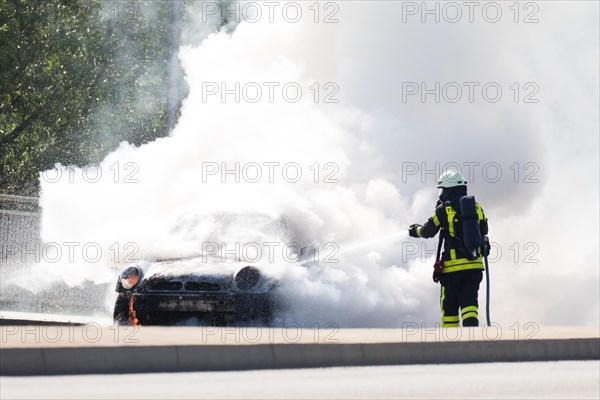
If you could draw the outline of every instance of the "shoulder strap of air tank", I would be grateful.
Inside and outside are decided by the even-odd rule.
[[[439,234],[439,240],[437,248],[436,257],[436,262],[440,261],[441,257],[441,252],[444,239],[444,233],[442,229]]]

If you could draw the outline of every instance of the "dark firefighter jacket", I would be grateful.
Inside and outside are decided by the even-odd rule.
[[[444,245],[441,259],[444,265],[442,273],[448,273],[462,270],[475,269],[484,269],[483,261],[480,249],[478,255],[475,259],[468,260],[462,241],[462,225],[460,219],[460,211],[459,202],[460,196],[454,196],[438,205],[434,213],[423,226],[417,229],[417,233],[420,237],[427,238],[432,238],[441,230],[441,235],[443,235]],[[488,223],[484,213],[480,205],[476,204],[477,211],[480,230],[482,235],[487,235],[488,231]]]

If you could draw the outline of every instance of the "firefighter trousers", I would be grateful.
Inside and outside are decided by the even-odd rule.
[[[478,326],[478,291],[483,275],[483,270],[479,269],[469,269],[442,274],[440,279],[441,287],[441,295],[440,299],[442,327],[458,327],[461,318],[463,326]]]

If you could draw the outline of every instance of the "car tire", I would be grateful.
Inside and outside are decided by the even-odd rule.
[[[129,319],[129,300],[127,296],[119,294],[115,303],[113,315],[113,320],[115,324],[120,325],[128,325]]]

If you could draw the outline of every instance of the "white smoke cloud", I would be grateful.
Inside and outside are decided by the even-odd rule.
[[[184,46],[180,53],[190,91],[173,135],[138,148],[124,143],[101,163],[103,178],[97,183],[86,183],[77,172],[74,184],[65,179],[55,184],[42,180],[43,236],[46,241],[94,241],[105,249],[114,243],[136,242],[140,258],[194,254],[205,241],[245,242],[298,239],[339,244],[338,263],[323,263],[323,270],[305,270],[279,259],[269,272],[282,278],[292,306],[288,317],[305,324],[333,322],[345,326],[399,326],[404,322],[438,321],[438,288],[430,279],[434,241],[427,242],[427,260],[405,255],[406,228],[410,223],[423,222],[432,214],[437,194],[432,175],[402,175],[408,165],[434,169],[435,163],[480,163],[469,185],[490,218],[491,238],[502,247],[502,255],[492,267],[492,318],[499,322],[529,321],[544,324],[598,324],[598,237],[598,4],[543,3],[537,24],[514,24],[509,13],[501,22],[421,23],[417,16],[401,23],[402,2],[341,2],[336,24],[314,23],[307,4],[301,22],[291,24],[280,18],[240,23],[234,33],[211,34],[198,46]],[[403,82],[496,82],[504,89],[501,101],[422,102],[415,96],[403,102]],[[284,180],[279,169],[272,184],[264,177],[257,183],[221,183],[219,174],[203,182],[203,166],[239,163],[299,163],[304,174],[296,184]],[[223,103],[218,94],[204,98],[209,83],[225,82],[227,88],[254,82],[264,90],[260,102],[234,101],[230,94]],[[534,82],[540,87],[538,104],[513,103],[510,85]],[[309,86],[335,82],[339,103],[315,102]],[[124,167],[128,163],[137,166],[134,183],[114,182],[114,166]],[[261,225],[253,215],[281,218],[296,229],[294,233]],[[300,102],[283,101],[280,88],[290,81],[304,89]],[[501,166],[503,177],[495,184],[483,178],[481,166],[492,161]],[[538,166],[537,183],[523,183],[524,164],[530,162]],[[323,183],[324,163],[335,164],[338,183]],[[251,223],[223,224],[223,215],[249,216]],[[269,102],[264,82],[279,82],[274,102]],[[311,166],[318,161],[322,170],[319,183],[315,183]],[[512,166],[519,162],[519,182],[514,183]],[[527,254],[539,263],[524,262]],[[571,29],[576,20],[580,29]]]

